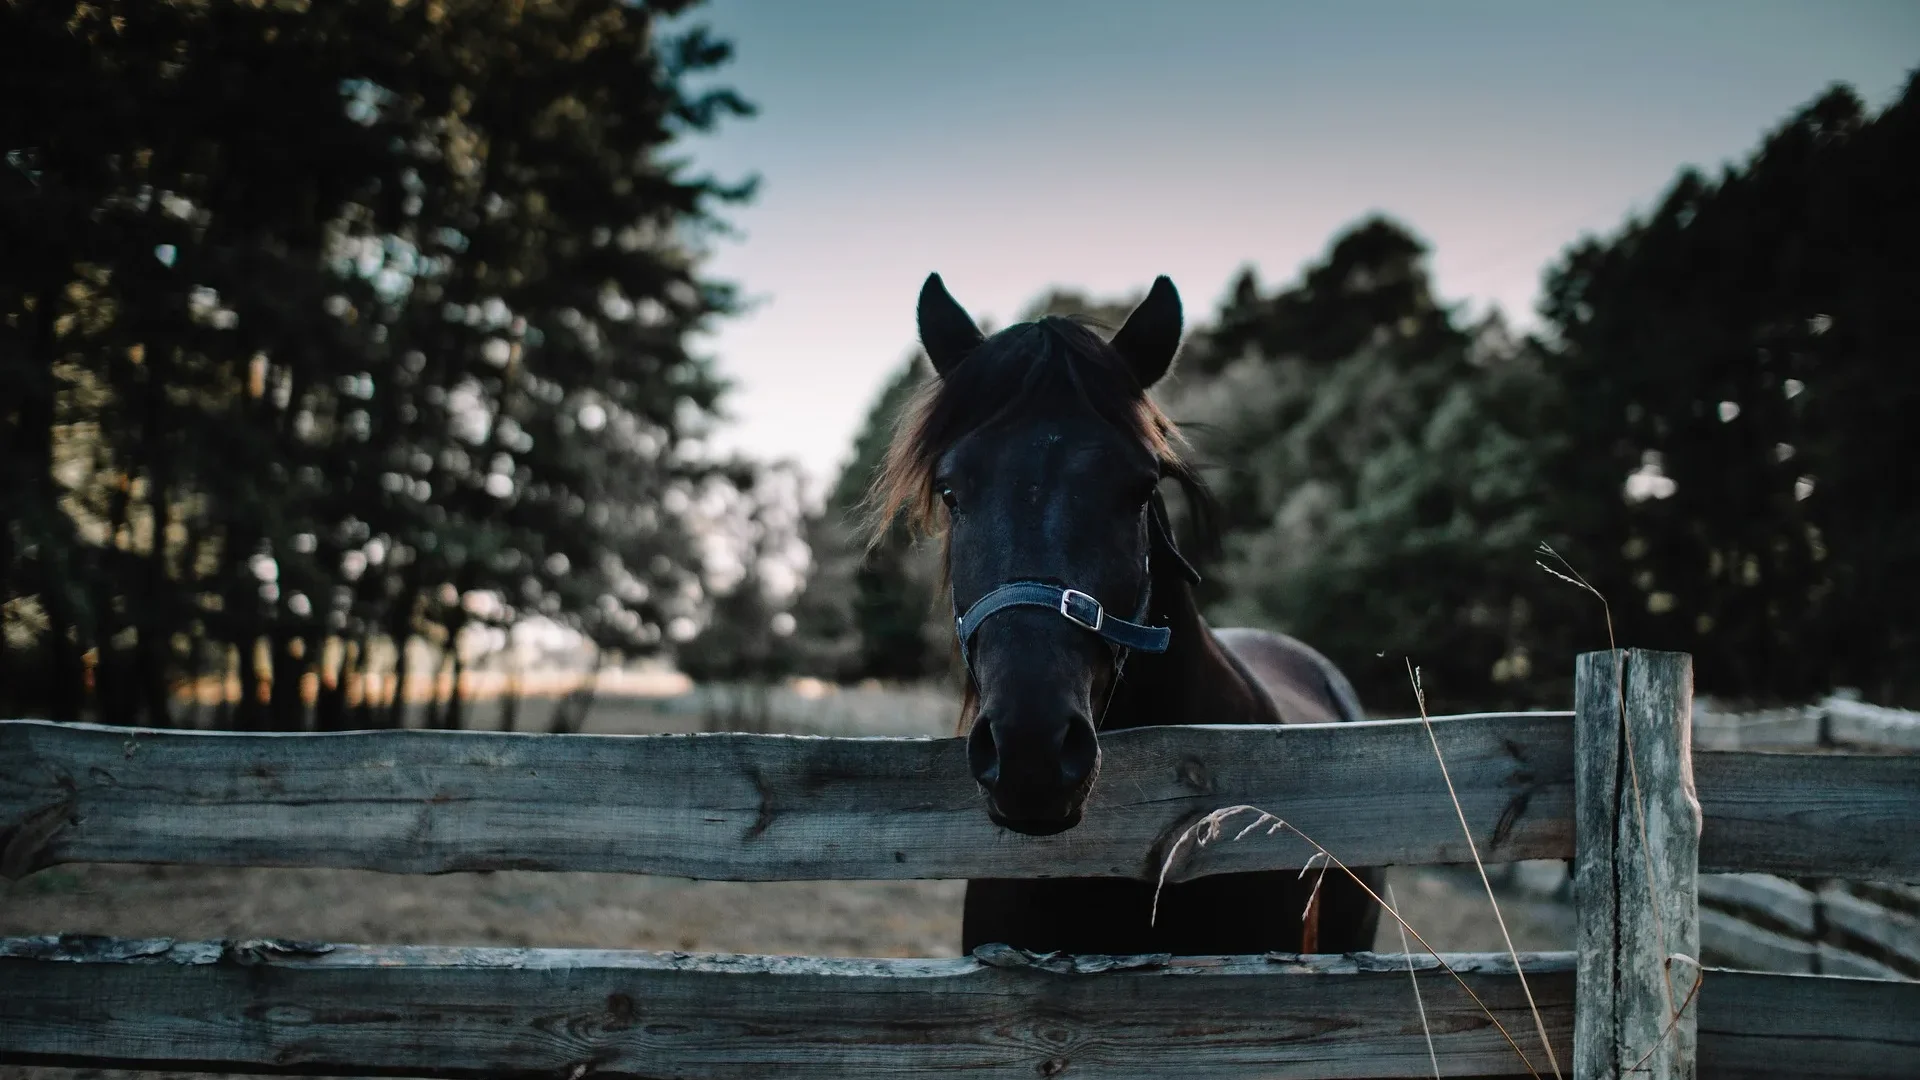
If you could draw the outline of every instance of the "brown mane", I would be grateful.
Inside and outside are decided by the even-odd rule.
[[[1090,407],[1108,422],[1139,439],[1160,461],[1163,473],[1181,483],[1196,514],[1206,500],[1198,474],[1182,455],[1186,445],[1175,425],[1147,395],[1122,357],[1083,320],[1049,315],[1037,321],[1010,326],[987,340],[945,377],[929,376],[902,412],[882,464],[873,477],[863,508],[869,546],[878,545],[895,519],[903,514],[915,536],[945,534],[934,481],[940,455],[965,434],[996,420],[1047,407],[1070,407],[1075,401]]]

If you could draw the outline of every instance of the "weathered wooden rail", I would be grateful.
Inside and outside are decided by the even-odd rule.
[[[1054,838],[1029,838],[995,828],[986,818],[959,739],[841,738],[732,734],[605,736],[410,731],[272,735],[153,731],[29,722],[0,724],[0,822],[34,821],[17,845],[22,868],[74,861],[353,867],[409,873],[488,869],[589,870],[734,880],[881,879],[1103,875],[1152,880],[1178,831],[1214,808],[1243,802],[1283,809],[1314,837],[1359,866],[1471,860],[1423,727],[1417,720],[1303,727],[1138,729],[1105,737],[1101,782],[1082,826]],[[1442,747],[1479,841],[1499,858],[1566,857],[1572,846],[1572,714],[1479,715],[1437,721]],[[1241,870],[1304,860],[1310,848],[1272,842],[1211,847],[1188,873]]]
[[[1891,881],[1832,879],[1815,872],[1786,877],[1755,873],[1717,875],[1703,873],[1700,882],[1703,959],[1732,966],[1770,971],[1920,979],[1920,887]],[[1911,754],[1920,750],[1920,712],[1881,707],[1838,695],[1813,704],[1754,712],[1719,712],[1704,700],[1696,704],[1696,742],[1703,747],[1821,755],[1839,749],[1867,752]]]
[[[250,734],[162,731],[28,721],[0,721],[0,869],[14,877],[46,865],[81,861],[363,868],[408,874],[497,869],[608,871],[731,880],[907,879],[1101,875],[1153,880],[1172,837],[1203,813],[1238,802],[1273,808],[1353,865],[1461,864],[1471,859],[1420,720],[1338,725],[1135,729],[1105,736],[1102,782],[1083,826],[1054,838],[1024,838],[989,825],[965,766],[963,740],[722,734],[611,736],[390,731],[325,734]],[[1705,821],[1700,868],[1920,879],[1920,848],[1909,833],[1920,807],[1920,757],[1719,752],[1696,755],[1696,778]],[[1433,725],[1484,860],[1499,861],[1573,856],[1573,713],[1514,713],[1435,718]],[[1210,847],[1175,877],[1301,864],[1311,851],[1303,845],[1271,842]]]
[[[0,721],[0,871],[9,876],[76,861],[360,867],[408,874],[503,868],[596,870],[742,880],[1097,875],[1152,879],[1179,832],[1209,810],[1245,802],[1282,814],[1353,865],[1459,863],[1470,857],[1423,723],[1417,720],[1317,727],[1160,729],[1108,735],[1099,797],[1082,828],[1045,840],[1009,835],[986,823],[957,741],[724,735],[611,737],[414,732],[242,736]],[[1405,957],[1043,958],[998,948],[953,961],[871,961],[584,951],[27,937],[0,942],[0,1062],[424,1076],[890,1076],[942,1069],[986,1076],[1350,1077],[1431,1075]],[[1690,752],[1690,661],[1674,653],[1583,656],[1576,712],[1451,716],[1432,724],[1483,859],[1574,858],[1580,951],[1521,957],[1560,1067],[1571,1075],[1920,1076],[1920,983],[1708,971],[1698,977],[1699,870],[1756,870],[1920,881],[1920,757]],[[1526,1075],[1529,1067],[1431,958],[1414,957],[1442,1069],[1449,1075]],[[1476,954],[1449,958],[1545,1075],[1551,1075],[1510,959]],[[1173,877],[1302,864],[1309,848],[1277,839],[1213,845],[1184,857]]]

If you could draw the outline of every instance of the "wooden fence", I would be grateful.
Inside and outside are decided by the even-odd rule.
[[[1702,957],[1706,962],[1767,971],[1920,979],[1920,888],[1894,881],[1861,881],[1814,876],[1788,877],[1750,873],[1702,876],[1700,880]],[[1704,700],[1696,703],[1695,740],[1700,748],[1818,754],[1841,750],[1884,753],[1920,752],[1920,713],[1867,704],[1848,696],[1835,696],[1815,704],[1762,711],[1725,711]]]
[[[1153,880],[1180,832],[1212,810],[1245,802],[1282,814],[1352,865],[1460,863],[1471,858],[1424,724],[1414,720],[1293,728],[1196,727],[1111,733],[1099,792],[1083,826],[1054,838],[1014,837],[987,824],[957,740],[845,739],[758,735],[568,736],[401,731],[313,735],[196,733],[0,721],[0,874],[77,861],[359,867],[407,874],[506,868],[616,871],[741,880],[1103,875]],[[426,1076],[847,1077],[957,1070],[1000,1077],[1420,1077],[1433,1071],[1404,956],[1060,957],[991,947],[959,960],[853,960],[580,950],[356,946],[274,940],[191,942],[65,936],[0,940],[0,1062],[255,1072]],[[1728,871],[1920,882],[1920,756],[1691,751],[1691,663],[1685,655],[1632,652],[1582,656],[1575,712],[1458,716],[1432,722],[1469,828],[1484,860],[1574,859],[1579,939],[1575,953],[1520,955],[1558,1068],[1543,1053],[1512,960],[1501,954],[1446,957],[1531,1059],[1529,1067],[1432,958],[1414,958],[1437,1058],[1446,1075],[1694,1076],[1920,1076],[1920,982],[1699,969],[1698,873]],[[1185,849],[1170,877],[1303,864],[1310,849],[1276,838]]]

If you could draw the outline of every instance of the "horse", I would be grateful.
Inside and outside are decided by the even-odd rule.
[[[1194,600],[1198,574],[1176,544],[1161,485],[1177,484],[1202,532],[1212,502],[1177,429],[1147,393],[1170,369],[1182,337],[1182,303],[1170,279],[1161,275],[1109,340],[1078,319],[1051,315],[985,335],[935,272],[926,279],[916,304],[919,337],[934,370],[902,415],[868,495],[874,537],[903,513],[920,533],[941,536],[958,653],[966,675],[960,718],[969,764],[992,822],[1016,833],[1051,836],[1079,825],[1099,776],[1099,732],[1153,725],[1323,723],[1365,719],[1349,679],[1322,654],[1290,636],[1254,628],[1210,628]],[[961,947],[998,943],[1036,952],[1202,955],[1277,951],[1342,952],[1371,949],[1380,909],[1364,890],[1338,872],[1327,874],[1307,915],[1315,875],[1275,871],[1215,875],[1164,887],[1154,919],[1155,884],[1127,879],[975,879],[966,884]],[[1378,891],[1378,870],[1358,872]]]

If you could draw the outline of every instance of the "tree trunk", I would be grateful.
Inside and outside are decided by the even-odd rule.
[[[499,729],[504,732],[515,732],[517,725],[517,715],[520,703],[521,685],[521,673],[517,664],[509,673],[501,705],[501,718]]]
[[[117,468],[118,480],[109,496],[107,518],[107,542],[104,547],[84,549],[90,572],[87,577],[92,600],[90,607],[92,638],[95,655],[93,689],[95,716],[100,723],[131,725],[138,723],[132,690],[138,673],[130,658],[122,656],[114,641],[121,631],[132,624],[130,619],[114,610],[116,598],[126,607],[134,603],[123,587],[126,567],[133,559],[127,513],[131,502],[131,476]],[[129,531],[123,547],[122,531]]]
[[[377,727],[376,711],[369,682],[371,670],[370,658],[371,636],[363,635],[354,645],[355,658],[353,676],[359,687],[358,702],[350,707],[350,724],[353,729],[366,730]]]
[[[259,695],[260,674],[257,661],[258,638],[244,635],[237,644],[239,677],[239,697],[234,718],[234,727],[240,731],[266,731],[267,714]]]
[[[81,719],[85,674],[71,587],[74,551],[71,523],[60,505],[60,485],[54,474],[54,433],[57,405],[58,382],[53,373],[58,354],[56,334],[57,304],[63,281],[43,287],[37,294],[34,354],[28,366],[35,376],[21,397],[19,440],[28,459],[25,471],[30,485],[29,520],[38,525],[32,540],[37,574],[25,575],[23,594],[37,592],[49,615],[47,688],[49,717],[69,723]]]
[[[460,627],[450,628],[448,650],[451,669],[451,679],[447,701],[443,716],[443,727],[447,730],[462,730],[464,723],[464,702],[462,682],[464,671],[464,663],[458,645]]]
[[[353,676],[354,646],[343,638],[340,642],[340,657],[337,666],[330,672],[326,669],[324,649],[317,653],[318,661],[315,668],[321,673],[314,710],[314,728],[319,731],[336,731],[345,729],[348,687]]]
[[[173,616],[166,560],[166,536],[170,515],[167,499],[171,491],[171,460],[164,414],[169,368],[169,349],[162,347],[151,350],[145,382],[146,413],[144,435],[148,487],[147,500],[151,523],[150,549],[144,562],[141,593],[133,620],[137,630],[137,662],[146,726],[171,727],[168,686]]]
[[[215,730],[231,730],[235,722],[234,712],[235,704],[227,692],[227,683],[231,668],[234,664],[230,645],[223,643],[219,647],[219,661],[217,676],[219,683],[219,699],[214,711],[211,727]]]
[[[305,728],[304,704],[301,694],[301,682],[308,665],[306,656],[294,656],[293,646],[297,638],[285,630],[276,630],[269,636],[273,646],[270,657],[272,685],[270,703],[272,729],[278,731],[299,731]]]
[[[394,684],[389,695],[383,727],[398,729],[406,727],[407,711],[406,694],[410,663],[408,648],[412,627],[412,616],[417,594],[410,588],[405,588],[388,614],[387,635],[396,652],[394,664]]]
[[[82,699],[85,678],[74,611],[67,590],[68,575],[63,564],[58,571],[49,572],[50,563],[67,563],[71,553],[66,551],[51,554],[43,549],[40,553],[40,594],[49,614],[50,629],[47,636],[49,656],[49,716],[56,721],[72,722],[80,720]]]

